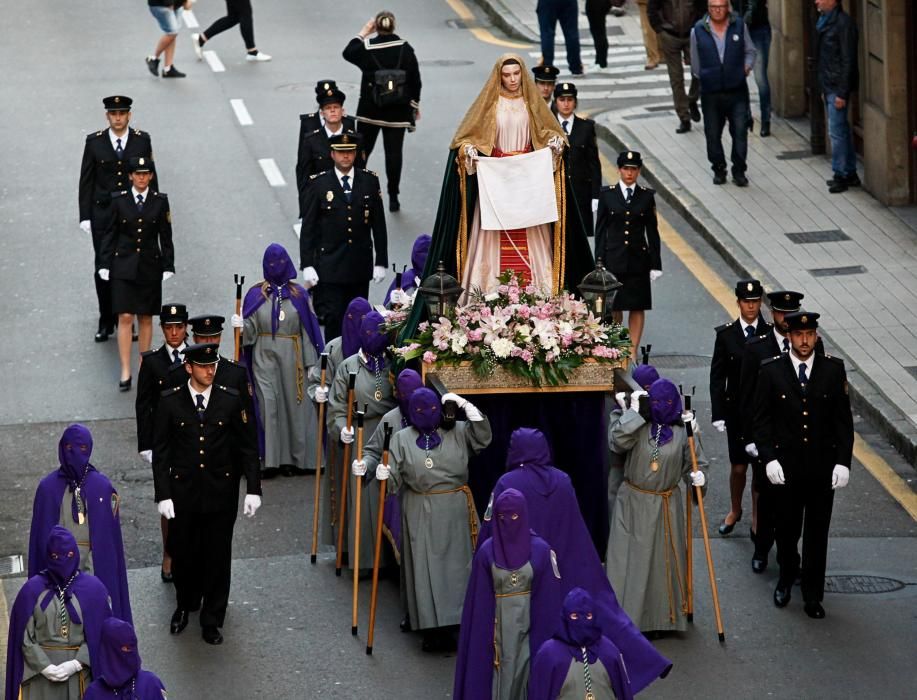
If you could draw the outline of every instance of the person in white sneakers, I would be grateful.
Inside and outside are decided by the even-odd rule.
[[[193,46],[198,60],[203,60],[203,45],[218,34],[238,25],[247,51],[246,60],[250,62],[265,62],[271,60],[271,56],[259,51],[256,47],[254,37],[251,0],[226,0],[227,14],[213,22],[205,31],[198,34],[192,34]]]

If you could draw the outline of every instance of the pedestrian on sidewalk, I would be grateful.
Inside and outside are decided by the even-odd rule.
[[[684,83],[684,66],[690,65],[690,36],[693,25],[705,14],[705,0],[649,0],[647,11],[650,24],[657,35],[659,47],[666,64],[673,95],[674,107],[680,122],[675,133],[682,134],[692,130],[691,121],[700,122],[700,112],[698,108],[699,83],[693,73],[689,89],[686,94]]]
[[[532,68],[533,78],[536,86],[547,104],[552,107],[552,101],[557,78],[559,74],[559,69],[552,65],[537,65]]]
[[[722,128],[728,123],[732,141],[731,158],[733,182],[740,187],[748,186],[747,169],[748,94],[746,77],[754,68],[756,51],[743,19],[729,11],[729,0],[708,0],[708,14],[694,25],[690,39],[692,75],[700,82],[701,101],[708,158],[714,173],[713,183],[720,186],[726,182],[726,161],[722,143]]]
[[[827,181],[830,193],[840,193],[861,184],[856,171],[856,155],[852,131],[848,121],[849,101],[852,93],[858,89],[858,35],[857,28],[852,18],[844,12],[839,0],[816,0],[816,6],[820,14],[816,27],[815,47],[818,87],[824,96],[828,121],[828,131],[831,142],[833,178]]]
[[[769,19],[767,0],[734,0],[734,6],[735,12],[743,17],[758,55],[755,63],[754,72],[755,81],[759,92],[761,125],[759,133],[761,137],[770,137],[771,106],[770,89],[767,72],[769,63],[769,53],[772,35],[772,31]],[[753,120],[749,102],[748,115],[748,126],[749,132],[753,132]]]
[[[250,62],[263,62],[270,61],[272,57],[258,50],[255,44],[254,36],[251,0],[226,0],[227,14],[213,22],[204,32],[192,34],[193,45],[198,61],[203,59],[203,47],[206,42],[221,33],[238,25],[247,51],[246,60]]]
[[[608,41],[606,27],[606,18],[613,4],[623,4],[624,0],[585,0],[585,12],[588,22],[596,53],[596,68],[607,68]]]
[[[159,77],[160,56],[164,56],[163,78],[184,78],[186,74],[177,70],[173,64],[176,41],[181,24],[181,19],[184,9],[190,9],[191,0],[148,0],[149,11],[154,17],[163,33],[156,46],[153,54],[146,58],[146,64],[148,69],[154,77]]]
[[[578,0],[538,0],[536,8],[536,14],[538,18],[542,56],[542,63],[546,65],[554,65],[554,45],[556,24],[560,23],[565,42],[568,67],[572,75],[582,75],[584,70],[581,58],[578,22]]]
[[[648,13],[648,0],[636,0],[639,10],[641,28],[647,57],[647,61],[645,65],[645,70],[652,70],[656,68],[662,60],[661,57],[657,35],[650,23]]]

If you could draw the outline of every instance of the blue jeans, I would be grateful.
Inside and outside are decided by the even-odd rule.
[[[577,0],[539,0],[536,10],[539,23],[542,56],[545,65],[554,65],[554,50],[555,28],[558,21],[565,40],[568,66],[571,73],[580,73],[583,69],[580,52],[580,43],[578,25],[578,5]]]
[[[767,73],[769,61],[769,54],[772,32],[770,24],[748,30],[757,53],[754,69],[754,77],[759,93],[761,117],[761,122],[770,122],[771,116],[771,107],[770,88]]]
[[[826,94],[825,99],[828,122],[828,130],[832,148],[832,166],[834,174],[846,177],[856,175],[856,155],[852,132],[848,120],[849,98],[843,109],[837,109],[834,104],[836,94]]]
[[[727,169],[726,159],[722,143],[722,130],[727,123],[732,142],[731,157],[733,176],[744,174],[747,168],[747,115],[748,95],[747,88],[742,87],[736,90],[707,93],[701,92],[701,107],[703,115],[708,159],[714,173],[725,173]]]

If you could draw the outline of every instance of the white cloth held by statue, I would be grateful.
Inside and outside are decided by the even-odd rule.
[[[549,147],[528,153],[498,158],[481,158],[477,163],[481,229],[497,231],[526,228],[559,221],[552,166],[552,152]]]

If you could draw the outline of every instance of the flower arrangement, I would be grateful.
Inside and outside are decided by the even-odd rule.
[[[569,382],[570,372],[586,362],[615,362],[629,355],[628,330],[619,324],[607,324],[593,314],[585,302],[568,293],[551,296],[531,284],[523,284],[514,272],[508,271],[500,275],[497,290],[486,295],[475,289],[468,304],[457,308],[451,314],[419,325],[417,336],[393,351],[404,361],[417,358],[428,364],[441,363],[456,365],[469,361],[477,376],[484,378],[492,376],[498,366],[528,380],[535,386],[548,385],[555,386]]]

